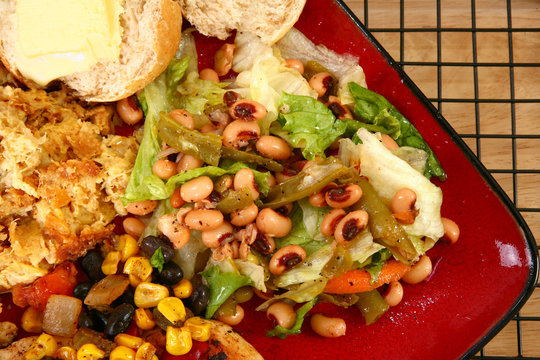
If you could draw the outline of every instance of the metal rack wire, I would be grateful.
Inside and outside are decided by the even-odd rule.
[[[492,1],[500,6],[502,2],[506,7],[506,25],[498,27],[477,27],[477,0],[472,0],[465,6],[470,6],[471,27],[442,27],[442,4],[447,5],[451,1],[436,0],[436,26],[406,27],[406,8],[411,1],[402,0],[390,2],[384,2],[363,0],[363,14],[358,14],[368,29],[377,37],[386,34],[399,34],[399,57],[395,60],[407,70],[407,66],[424,67],[437,67],[437,82],[436,97],[429,98],[444,116],[445,106],[450,103],[467,104],[474,104],[474,132],[457,133],[476,150],[475,154],[482,160],[482,147],[484,139],[505,139],[511,142],[511,166],[489,169],[491,174],[511,177],[512,186],[506,190],[520,212],[525,216],[532,213],[540,214],[540,208],[536,206],[528,206],[520,204],[518,194],[521,189],[519,185],[520,176],[526,174],[540,174],[540,169],[519,168],[518,163],[518,141],[522,139],[540,139],[540,134],[518,134],[516,123],[516,105],[521,104],[540,104],[540,98],[525,98],[516,96],[516,68],[540,68],[540,62],[520,62],[514,61],[514,36],[519,33],[540,33],[540,27],[513,27],[512,11],[527,0],[504,0]],[[523,328],[538,326],[536,331],[540,331],[540,316],[525,316],[520,312],[511,321],[503,331],[506,337],[515,337],[512,342],[516,351],[489,351],[489,344],[472,358],[475,359],[507,359],[540,360],[540,346],[524,348]],[[443,96],[443,70],[450,67],[472,68],[474,87],[473,97],[451,98]],[[405,54],[406,46],[405,36],[412,33],[436,33],[436,61],[407,61]],[[509,133],[482,133],[481,126],[480,108],[482,104],[508,104],[510,108],[509,122]],[[449,33],[469,33],[472,44],[472,61],[460,62],[443,61],[442,51],[442,36]],[[497,68],[508,72],[508,82],[509,93],[507,97],[495,98],[480,97],[479,72],[483,68]],[[479,41],[478,36],[482,33],[493,33],[504,34],[508,42],[508,61],[498,62],[481,62],[478,55]],[[370,15],[374,8],[388,5],[393,2],[399,9],[399,27],[389,27],[371,26]],[[540,294],[538,283],[534,293]],[[384,47],[386,42],[380,39]],[[534,235],[540,239],[540,234]],[[531,117],[535,114],[526,114]],[[393,55],[397,57],[397,52]],[[536,165],[540,168],[540,163]]]

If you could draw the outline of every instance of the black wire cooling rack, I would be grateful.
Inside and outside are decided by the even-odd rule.
[[[433,0],[429,1],[399,0],[370,0],[359,1],[349,0],[348,4],[355,7],[358,17],[407,72],[410,67],[436,69],[436,86],[427,97],[452,124],[452,119],[446,115],[445,110],[460,104],[474,111],[474,118],[470,126],[455,129],[482,161],[484,145],[490,141],[501,141],[506,144],[507,154],[505,159],[485,164],[490,172],[501,184],[529,224],[536,238],[540,240],[540,203],[520,203],[520,192],[536,193],[540,199],[540,156],[535,155],[525,164],[520,164],[518,151],[529,155],[539,148],[540,141],[540,125],[524,131],[518,120],[531,125],[540,112],[540,49],[540,7],[540,0]],[[486,345],[473,359],[507,359],[540,360],[540,285],[537,283],[535,291],[528,303],[491,342]],[[472,71],[473,89],[465,95],[446,97],[443,87],[443,77],[449,69]],[[412,34],[419,38],[433,34],[436,38],[436,57],[433,53],[427,61],[409,61],[406,54],[411,46],[422,46],[421,43],[412,44],[405,39]],[[460,33],[468,39],[463,45],[472,51],[466,61],[445,61],[443,37],[453,34]],[[487,107],[509,109],[504,131],[491,132],[483,126],[481,112]],[[491,52],[500,52],[505,61],[485,59],[478,54],[486,35],[492,35],[501,39],[501,47],[492,47]],[[498,92],[496,88],[486,92],[480,78],[487,70],[504,75],[498,85],[503,91]],[[460,20],[446,27],[445,12],[447,8],[453,8],[453,16],[459,15],[461,10],[464,17],[470,17],[469,26],[460,27]],[[515,62],[515,41],[530,41],[531,55],[526,62],[521,55]],[[414,16],[426,16],[425,12],[414,13],[420,7],[432,8],[435,14],[426,14],[434,18],[431,24],[415,25]],[[539,89],[525,94],[520,84],[523,80]],[[518,11],[521,20],[528,17],[529,21],[519,21],[519,28],[512,25]],[[378,21],[386,15],[392,16],[393,22]],[[490,22],[488,18],[493,13],[498,21]],[[416,83],[423,89],[421,80]],[[539,55],[535,60],[534,51]],[[523,53],[523,45],[518,52]],[[387,44],[394,48],[393,53]],[[517,80],[516,72],[521,76]],[[524,80],[523,73],[528,74]],[[399,15],[399,27],[397,21]]]

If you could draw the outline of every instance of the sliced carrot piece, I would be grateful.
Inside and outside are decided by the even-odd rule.
[[[329,280],[325,288],[325,293],[342,294],[349,294],[370,291],[380,286],[400,279],[410,270],[410,266],[407,265],[395,260],[389,260],[383,267],[376,283],[371,285],[371,276],[366,270],[360,269],[356,269],[345,272],[343,275]]]

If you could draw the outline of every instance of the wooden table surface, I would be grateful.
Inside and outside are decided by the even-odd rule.
[[[540,99],[540,70],[540,0],[370,0],[344,0],[347,4],[366,25],[394,59],[402,64],[406,72],[440,111],[477,155],[514,202],[527,222],[536,238],[540,242],[540,134]],[[512,320],[478,355],[488,358],[506,359],[515,357],[521,359],[540,358],[540,288],[537,288],[516,319]],[[495,101],[466,101],[490,99]],[[439,73],[441,84],[438,88]]]

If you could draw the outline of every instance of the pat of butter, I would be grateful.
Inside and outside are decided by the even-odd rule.
[[[15,59],[17,67],[21,74],[42,86],[47,85],[52,80],[78,72],[83,72],[88,70],[100,60],[119,60],[122,30],[120,23],[120,15],[123,11],[122,0],[17,0],[16,5],[17,29],[17,40],[15,46]]]

